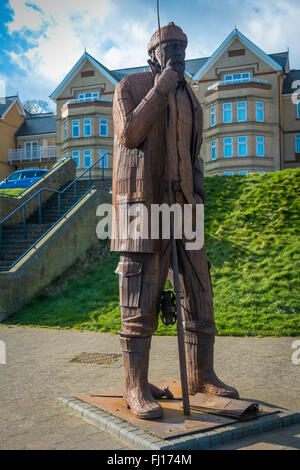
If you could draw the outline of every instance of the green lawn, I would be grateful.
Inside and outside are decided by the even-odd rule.
[[[24,188],[14,188],[12,189],[0,189],[0,196],[16,196],[23,191],[24,191]]]
[[[299,200],[295,199],[299,188],[300,170],[287,170],[281,172],[243,176],[206,178],[205,183],[208,199],[205,209],[206,227],[206,242],[209,260],[211,264],[217,327],[220,335],[241,336],[300,336],[299,287]],[[40,296],[29,304],[11,319],[10,324],[31,325],[47,327],[74,328],[102,331],[117,332],[120,327],[120,316],[118,304],[118,279],[114,271],[118,262],[118,254],[110,254],[107,242],[99,242],[99,248],[95,257],[95,248],[83,258],[58,280],[42,292]],[[164,327],[160,322],[157,335],[175,334],[175,327]]]

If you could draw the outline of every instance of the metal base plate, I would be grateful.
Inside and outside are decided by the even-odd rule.
[[[236,423],[236,420],[226,417],[212,414],[201,411],[196,411],[192,410],[190,416],[185,416],[182,409],[181,390],[181,384],[180,380],[169,380],[154,384],[160,388],[169,387],[174,396],[174,400],[163,399],[159,401],[163,409],[163,418],[152,420],[144,420],[137,418],[131,414],[130,410],[125,407],[122,396],[122,390],[107,391],[97,394],[87,394],[76,397],[77,399],[95,406],[142,429],[163,439],[190,434],[190,433],[210,431],[217,428]],[[259,416],[276,412],[277,410],[261,406],[262,410]]]

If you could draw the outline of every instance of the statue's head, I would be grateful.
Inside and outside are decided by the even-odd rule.
[[[159,31],[156,31],[152,36],[148,45],[148,53],[154,63],[158,62],[161,68],[164,69],[168,63],[178,74],[179,81],[183,80],[185,68],[185,52],[188,42],[187,37],[181,29],[172,22],[161,28],[161,49],[160,45]]]

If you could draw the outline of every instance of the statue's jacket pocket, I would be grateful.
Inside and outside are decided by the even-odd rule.
[[[119,275],[119,286],[120,302],[120,306],[125,307],[139,307],[141,288],[142,288],[143,264],[135,262],[119,262],[118,266],[115,272]]]

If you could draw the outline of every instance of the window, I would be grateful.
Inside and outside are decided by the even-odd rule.
[[[257,156],[262,157],[266,156],[265,155],[265,138],[261,136],[257,136],[256,139],[256,150]]]
[[[300,119],[300,101],[297,105],[297,118]]]
[[[19,172],[13,173],[12,175],[7,178],[7,180],[8,182],[20,180],[22,176],[22,172],[21,171]]]
[[[243,171],[238,171],[238,175],[247,175],[248,174],[248,170],[241,170]]]
[[[241,83],[245,82],[250,81],[251,76],[250,72],[246,72],[242,73],[228,74],[224,75],[224,81],[228,82],[229,83]]]
[[[264,122],[264,102],[256,102],[256,121],[260,122]]]
[[[66,140],[68,136],[67,135],[67,120],[64,124],[64,140]]]
[[[85,118],[87,119],[84,119],[83,123],[83,127],[84,137],[90,137],[91,135],[91,119],[89,118]]]
[[[91,166],[91,150],[89,149],[83,151],[84,163],[84,168],[87,168]]]
[[[108,135],[108,120],[103,118],[99,119],[99,135],[105,137],[109,136]]]
[[[238,156],[240,157],[244,157],[248,155],[248,138],[245,136],[239,136],[237,140],[238,146]]]
[[[216,160],[217,156],[216,151],[216,140],[212,140],[211,143],[211,160]]]
[[[79,138],[80,136],[80,120],[73,120],[72,123],[72,138]]]
[[[234,172],[232,171],[225,171],[224,174],[224,176],[233,176],[234,174]]]
[[[300,153],[300,134],[296,134],[295,139],[295,151],[296,153]]]
[[[259,170],[257,172],[258,174],[262,174],[266,172],[265,171]]]
[[[25,143],[25,157],[31,158],[34,157],[38,157],[38,149],[39,151],[38,141],[31,141]]]
[[[72,158],[75,160],[76,168],[80,168],[80,152],[79,150],[76,150],[72,151]]]
[[[85,93],[82,93],[78,94],[78,100],[84,102],[89,102],[99,100],[99,92],[89,92]]]
[[[210,108],[210,126],[212,127],[216,125],[216,107],[214,106]]]
[[[226,123],[231,123],[232,121],[232,103],[224,103],[223,106],[223,122]]]
[[[99,152],[99,158],[101,158],[101,160],[99,162],[100,168],[108,168],[108,150],[104,149],[100,149]]]
[[[239,122],[243,122],[247,121],[247,102],[245,101],[241,102],[238,102],[237,105],[237,121]]]
[[[233,138],[229,137],[230,138],[224,138],[223,141],[223,152],[224,158],[228,158],[233,156]]]

